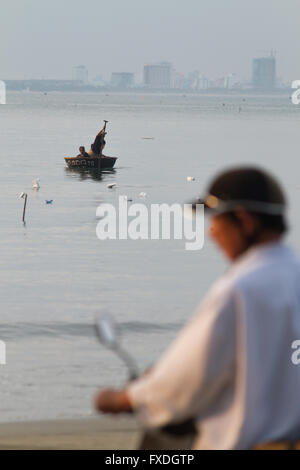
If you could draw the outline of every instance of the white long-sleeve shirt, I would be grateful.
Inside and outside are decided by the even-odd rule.
[[[252,248],[239,258],[219,281],[214,284],[195,315],[149,373],[128,386],[129,397],[144,426],[157,428],[170,422],[180,422],[194,416],[199,430],[194,449],[246,449],[260,443],[283,439],[300,438],[300,365],[294,365],[291,358],[294,351],[291,346],[294,340],[300,339],[300,261],[291,249],[282,243],[276,242]]]

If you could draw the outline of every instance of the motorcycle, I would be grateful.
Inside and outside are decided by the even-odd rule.
[[[180,424],[169,424],[161,428],[144,430],[137,450],[191,450],[197,432],[194,419],[190,419]],[[125,364],[128,370],[128,382],[135,380],[140,376],[136,362],[126,350],[124,350],[121,344],[121,332],[119,327],[110,315],[106,314],[97,318],[95,324],[95,328],[97,336],[101,344],[115,353]]]

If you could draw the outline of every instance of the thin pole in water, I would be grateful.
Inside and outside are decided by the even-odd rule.
[[[23,214],[23,218],[22,219],[24,224],[25,222],[25,216],[27,201],[27,194],[25,194],[24,203]]]
[[[20,194],[20,198],[23,198],[24,200],[23,214],[22,219],[22,220],[25,225],[25,215],[26,211],[27,199],[27,193],[24,193],[24,192]]]

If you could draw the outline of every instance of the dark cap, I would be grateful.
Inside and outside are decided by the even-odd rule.
[[[223,172],[216,177],[211,183],[208,188],[207,193],[203,198],[200,198],[193,202],[194,209],[197,204],[204,204],[206,209],[218,213],[229,212],[241,208],[251,211],[273,215],[279,215],[284,214],[286,207],[286,200],[282,188],[276,179],[264,170],[254,167],[238,167]]]

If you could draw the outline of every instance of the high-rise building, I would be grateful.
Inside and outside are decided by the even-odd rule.
[[[275,88],[276,84],[276,60],[272,52],[269,57],[257,58],[253,59],[253,72],[252,79],[253,87],[259,89],[271,89]]]
[[[87,68],[83,65],[81,65],[73,67],[73,80],[81,83],[82,84],[87,84],[88,82],[88,72]]]
[[[101,74],[97,74],[93,80],[92,79],[92,84],[97,87],[104,87],[106,84],[104,80],[102,75]]]
[[[113,72],[111,76],[111,83],[110,81],[111,86],[118,88],[129,88],[133,86],[134,84],[134,75],[133,73],[123,72]]]
[[[207,89],[209,86],[209,80],[204,76],[197,70],[190,73],[189,72],[188,78],[189,88],[196,91],[203,90]]]
[[[162,62],[158,64],[148,65],[144,65],[144,84],[150,88],[154,88],[158,89],[165,88],[170,88],[172,81],[172,65],[167,62]]]

